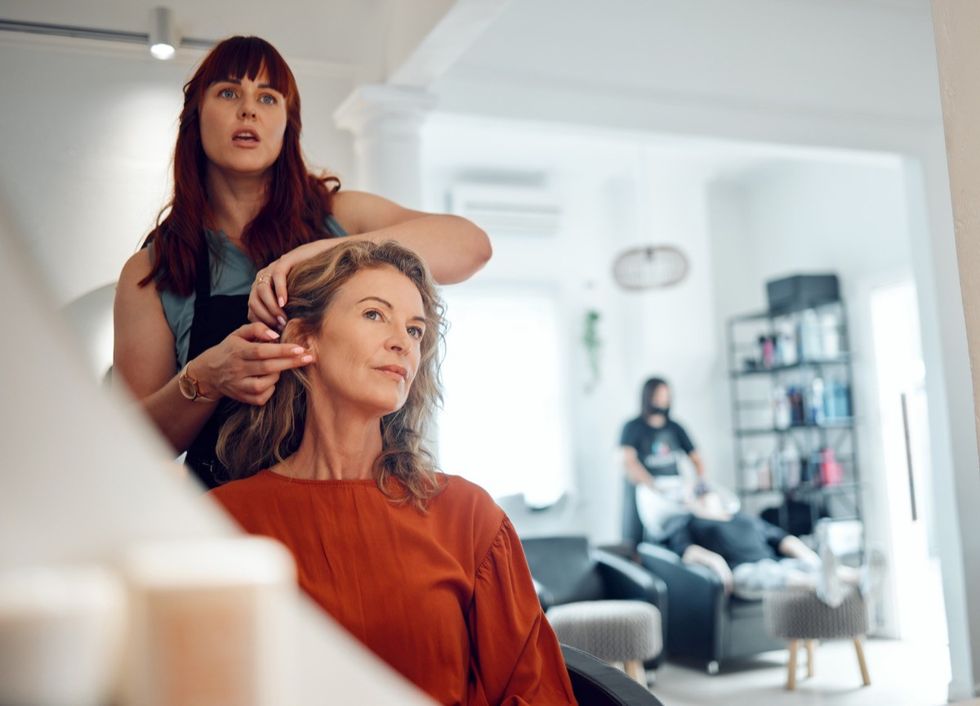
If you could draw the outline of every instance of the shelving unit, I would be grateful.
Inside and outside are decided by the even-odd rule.
[[[775,314],[766,312],[734,317],[728,321],[728,359],[737,468],[736,489],[740,498],[756,510],[778,504],[778,525],[799,535],[801,527],[811,528],[820,517],[862,520],[862,484],[859,471],[852,389],[852,360],[848,341],[845,304],[840,300],[805,309]],[[809,510],[809,522],[801,522],[799,515],[791,518],[789,506],[794,501]]]

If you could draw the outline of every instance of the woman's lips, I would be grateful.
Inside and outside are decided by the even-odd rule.
[[[380,372],[384,373],[393,378],[404,382],[407,378],[407,370],[400,366],[393,366],[383,366],[375,369]]]
[[[239,130],[234,133],[232,137],[232,142],[237,146],[247,148],[251,148],[255,147],[260,143],[260,139],[255,131],[251,130]]]

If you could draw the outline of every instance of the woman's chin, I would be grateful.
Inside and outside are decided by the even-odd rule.
[[[363,398],[359,401],[359,405],[362,409],[369,410],[370,415],[382,418],[398,411],[404,406],[405,400],[400,398],[384,397],[380,396],[371,398]]]

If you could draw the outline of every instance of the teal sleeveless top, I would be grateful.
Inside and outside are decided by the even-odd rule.
[[[249,257],[231,242],[224,233],[206,230],[205,234],[210,248],[211,258],[211,291],[213,296],[230,295],[248,295],[258,270]],[[164,291],[159,293],[166,320],[174,337],[177,369],[183,368],[187,361],[191,327],[193,320],[196,295],[193,291],[187,296],[182,296],[170,291]],[[326,219],[327,232],[335,238],[348,235],[333,216],[328,215]]]

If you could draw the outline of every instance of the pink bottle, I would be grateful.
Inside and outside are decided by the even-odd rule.
[[[843,469],[837,460],[833,449],[828,447],[821,450],[820,473],[821,484],[825,486],[834,485],[841,483],[843,476]]]

